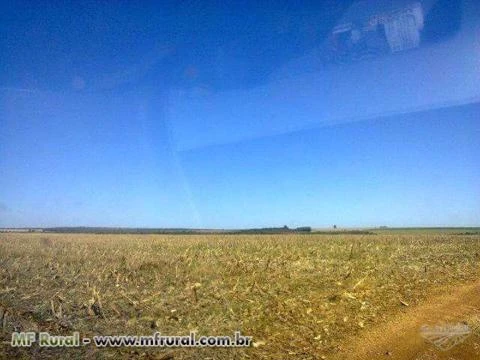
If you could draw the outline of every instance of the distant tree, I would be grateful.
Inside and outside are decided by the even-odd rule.
[[[337,227],[334,223],[333,228],[333,229],[337,229]]]
[[[311,230],[311,227],[307,226],[303,227],[297,227],[295,230],[295,231],[300,232],[311,232],[312,228]]]

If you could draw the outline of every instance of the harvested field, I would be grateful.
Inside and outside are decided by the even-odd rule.
[[[314,359],[349,358],[345,352],[351,342],[386,324],[403,313],[421,306],[440,290],[473,283],[480,275],[480,235],[428,234],[332,235],[112,235],[28,233],[0,234],[0,317],[2,321],[0,357],[47,358],[72,358],[217,359]],[[10,343],[12,331],[30,331],[68,335],[77,330],[83,336],[106,335],[151,335],[155,330],[167,335],[185,335],[195,329],[199,335],[232,335],[236,330],[253,337],[254,346],[247,348],[170,348],[96,348],[92,345],[69,349],[23,348],[11,348]]]

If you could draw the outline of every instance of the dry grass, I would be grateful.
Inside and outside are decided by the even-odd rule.
[[[67,350],[71,359],[82,358],[211,359],[280,359],[284,358],[309,359],[326,358],[342,350],[342,345],[352,337],[427,297],[435,287],[450,284],[465,283],[479,277],[480,237],[445,234],[361,235],[332,236],[320,235],[114,235],[48,234],[0,234],[0,312],[1,340],[0,357],[64,358]],[[229,335],[239,330],[245,335],[252,336],[256,346],[245,349],[147,349],[143,348],[97,349],[92,346],[74,349],[14,349],[8,346],[13,329],[20,331],[49,331],[55,334],[69,334],[77,330],[83,335],[131,334],[148,335],[155,331],[170,335],[183,335],[194,329],[201,335]]]

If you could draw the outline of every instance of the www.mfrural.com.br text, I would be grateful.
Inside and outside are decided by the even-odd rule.
[[[156,332],[151,335],[98,335],[90,337],[81,336],[79,332],[74,332],[70,335],[53,335],[47,332],[12,332],[11,347],[29,347],[36,344],[41,347],[78,347],[92,344],[97,347],[164,347],[168,348],[173,347],[249,347],[252,343],[252,337],[243,335],[238,331],[231,336],[226,335],[220,336],[200,336],[195,332],[191,332],[187,335],[181,336],[169,336]]]

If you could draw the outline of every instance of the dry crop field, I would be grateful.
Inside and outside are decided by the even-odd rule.
[[[0,299],[1,339],[0,358],[67,358],[71,358],[218,359],[328,359],[341,355],[348,343],[362,334],[384,323],[397,314],[419,305],[441,287],[471,283],[478,278],[480,270],[480,236],[447,234],[305,235],[111,235],[34,233],[20,234],[4,234],[0,235]],[[96,348],[92,345],[71,349],[11,348],[9,342],[13,331],[47,331],[53,334],[69,334],[78,330],[84,336],[119,334],[148,335],[157,330],[166,335],[184,335],[195,329],[199,335],[230,335],[239,330],[245,335],[253,337],[253,346],[246,348],[159,349],[139,348]]]

